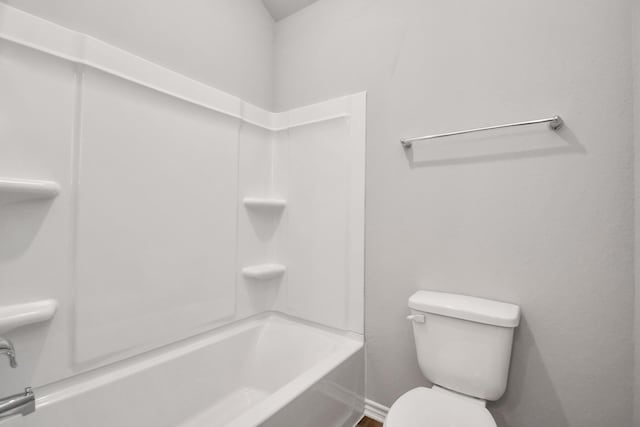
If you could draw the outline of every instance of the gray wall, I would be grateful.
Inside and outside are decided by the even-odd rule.
[[[632,47],[633,53],[634,113],[634,137],[635,159],[634,165],[635,179],[635,248],[634,259],[637,259],[638,250],[640,243],[640,115],[640,6],[640,2],[636,1],[633,4],[633,38]],[[636,261],[635,264],[635,326],[634,379],[634,426],[640,426],[640,263]]]
[[[271,108],[272,102],[273,20],[260,0],[191,0],[186,2],[165,0],[1,0],[8,4],[72,29],[83,32],[219,89],[233,94],[264,108]]]
[[[410,326],[405,320],[407,296],[421,288],[463,293],[519,303],[525,316],[516,337],[509,388],[503,400],[489,406],[500,426],[523,427],[624,427],[632,424],[633,320],[633,166],[631,74],[631,4],[629,0],[448,1],[426,0],[322,0],[276,25],[275,108],[282,110],[360,90],[368,90],[366,279],[367,397],[387,406],[408,389],[427,383],[418,369]],[[413,162],[397,144],[400,137],[542,117],[560,113],[568,124],[558,137],[544,128],[502,133],[505,144],[495,151],[487,137],[448,144],[454,153],[444,160],[433,161],[430,147],[415,150]]]

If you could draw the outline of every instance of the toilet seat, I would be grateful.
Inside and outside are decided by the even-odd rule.
[[[404,394],[392,405],[384,423],[384,427],[496,427],[495,421],[485,406],[484,401],[462,395],[435,386],[431,389],[423,387],[413,389]]]

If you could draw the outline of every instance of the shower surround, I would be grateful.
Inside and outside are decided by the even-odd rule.
[[[8,235],[0,262],[3,306],[54,299],[58,306],[54,318],[6,333],[15,342],[20,368],[3,373],[2,397],[34,385],[37,398],[37,413],[9,420],[0,425],[86,426],[88,416],[103,424],[144,426],[251,425],[287,422],[307,412],[319,415],[305,418],[308,426],[346,426],[355,424],[363,409],[363,315],[365,94],[350,95],[282,113],[272,113],[93,38],[0,4],[1,177],[35,183],[55,183],[58,191],[49,198],[3,203],[0,220]],[[141,403],[136,408],[117,403],[126,397]],[[121,408],[107,415],[105,406]]]

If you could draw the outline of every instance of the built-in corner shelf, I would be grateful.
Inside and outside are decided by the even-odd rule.
[[[250,266],[242,268],[242,273],[245,277],[254,279],[259,280],[268,280],[276,278],[283,276],[286,271],[286,267],[284,265],[276,264],[262,264],[258,265]]]
[[[261,198],[247,197],[243,199],[243,203],[247,208],[254,209],[270,209],[279,210],[283,209],[286,205],[287,201],[283,199],[273,198]]]
[[[51,299],[22,304],[0,306],[0,335],[19,327],[31,324],[45,322],[53,318],[57,308],[57,302]]]
[[[5,204],[34,199],[47,199],[56,197],[60,191],[60,186],[57,182],[42,180],[16,179],[12,178],[0,178],[0,204]]]

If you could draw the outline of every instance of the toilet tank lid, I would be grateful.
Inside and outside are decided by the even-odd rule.
[[[520,309],[517,305],[480,298],[457,294],[421,290],[413,294],[409,299],[409,307],[414,310],[446,316],[491,325],[505,327],[517,327],[520,319]]]

